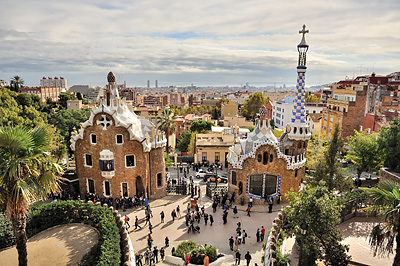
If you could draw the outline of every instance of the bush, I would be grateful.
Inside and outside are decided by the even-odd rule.
[[[0,245],[0,249],[2,249],[11,246],[15,244],[15,237],[12,229],[12,225],[10,221],[8,220],[3,212],[0,212],[0,240],[1,238]]]
[[[290,265],[290,260],[288,255],[287,254],[283,255],[280,250],[281,249],[277,249],[276,252],[277,265],[280,266],[287,266],[289,262]]]
[[[30,205],[26,229],[28,238],[48,228],[58,225],[72,223],[85,223],[97,229],[100,232],[99,241],[83,258],[79,265],[120,265],[121,259],[120,234],[114,217],[110,209],[91,203],[87,203],[79,201],[61,201],[45,204]],[[9,237],[5,242],[10,242],[11,238]]]
[[[184,255],[188,253],[190,254],[190,263],[203,265],[204,256],[202,255],[206,254],[209,258],[210,263],[215,261],[216,259],[217,261],[217,249],[214,247],[206,247],[198,248],[197,244],[194,242],[190,240],[183,242],[179,244],[176,250],[173,254],[173,256],[179,257],[183,259],[184,259]]]

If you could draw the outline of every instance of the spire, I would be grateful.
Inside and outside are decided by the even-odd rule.
[[[307,26],[303,25],[303,29],[298,32],[302,35],[302,39],[300,43],[297,47],[299,54],[299,58],[297,70],[298,74],[297,78],[296,95],[293,112],[292,113],[293,115],[290,124],[288,124],[286,129],[289,138],[296,139],[310,139],[310,133],[307,125],[305,121],[305,91],[304,93],[306,67],[306,54],[308,50],[309,46],[305,40],[305,34],[310,32],[304,28]]]

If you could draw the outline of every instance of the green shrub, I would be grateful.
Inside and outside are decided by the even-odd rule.
[[[189,240],[188,241],[184,241],[180,244],[178,246],[173,254],[173,256],[179,257],[183,259],[185,254],[190,254],[190,263],[195,264],[203,264],[204,256],[202,255],[206,254],[208,255],[210,263],[215,261],[216,259],[217,261],[217,249],[214,247],[203,247],[199,249],[197,244],[193,241]]]
[[[280,250],[281,249],[277,249],[276,252],[276,257],[278,264],[278,266],[287,266],[288,262],[290,265],[290,260],[288,255],[287,254],[283,255]]]
[[[87,203],[79,201],[59,201],[54,203],[30,205],[26,229],[28,238],[48,228],[58,225],[72,223],[85,223],[97,229],[100,234],[98,243],[92,247],[90,251],[85,255],[79,265],[120,265],[121,259],[120,234],[114,217],[110,209],[91,203]],[[2,242],[9,243],[8,247],[13,244],[12,237],[8,236]],[[5,231],[1,224],[1,215],[0,217],[0,232]]]
[[[0,212],[0,249],[2,249],[11,246],[15,244],[15,237],[12,229],[12,225],[10,221],[8,220],[3,212]]]

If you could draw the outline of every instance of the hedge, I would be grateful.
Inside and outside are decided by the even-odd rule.
[[[202,255],[206,254],[209,258],[209,263],[213,262],[218,259],[217,258],[217,251],[215,247],[204,247],[198,248],[198,245],[194,242],[190,240],[186,241],[184,241],[180,244],[178,246],[173,255],[174,256],[184,259],[184,255],[188,253],[190,254],[190,263],[203,265],[204,256]]]
[[[84,256],[79,265],[121,265],[121,259],[120,234],[114,217],[110,209],[91,203],[87,203],[80,201],[59,201],[54,203],[30,205],[27,221],[27,236],[28,238],[48,228],[58,225],[72,223],[85,223],[97,229],[100,234],[98,243]],[[10,247],[14,242],[10,236],[6,241]],[[0,237],[2,234],[3,229],[0,229]]]

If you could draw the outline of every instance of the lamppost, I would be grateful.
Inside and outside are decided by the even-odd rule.
[[[303,252],[304,239],[307,232],[308,226],[306,223],[302,223],[300,227],[301,236],[300,251],[299,260],[299,264],[297,265],[301,266],[306,265],[302,262]]]

